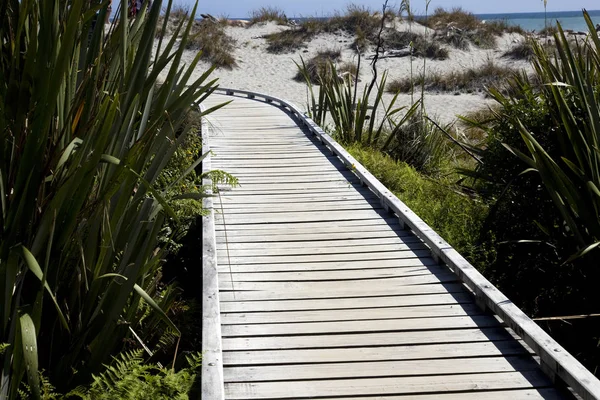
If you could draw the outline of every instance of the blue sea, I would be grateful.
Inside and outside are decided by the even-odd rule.
[[[545,17],[544,12],[538,12],[534,13],[517,13],[495,14],[476,14],[479,18],[486,21],[499,20],[503,20],[512,25],[518,25],[528,31],[538,31],[544,28],[545,24]],[[563,29],[570,29],[576,31],[588,31],[588,29],[581,11],[567,11],[565,12],[548,12],[546,15],[548,25],[556,25],[556,21],[560,22]],[[588,11],[594,24],[600,24],[600,10]]]

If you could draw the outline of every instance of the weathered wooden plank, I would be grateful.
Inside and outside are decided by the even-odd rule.
[[[335,400],[482,400],[480,399],[489,400],[560,400],[564,399],[563,395],[553,388],[535,388],[537,389],[506,390],[480,391],[480,390],[468,392],[450,393],[420,394],[412,394],[397,396],[387,396],[383,397],[376,395],[371,396],[349,397],[335,397]],[[319,397],[311,397],[311,400],[332,400],[331,396],[327,398]]]
[[[344,285],[334,285],[326,291],[319,289],[313,289],[311,284],[303,289],[296,289],[292,292],[286,289],[274,290],[248,291],[238,290],[234,293],[230,291],[221,291],[220,296],[221,302],[230,301],[253,301],[278,299],[283,300],[318,299],[329,299],[337,297],[344,298],[369,297],[394,296],[407,296],[431,294],[456,293],[465,293],[465,289],[463,285],[458,283],[446,283],[442,284],[436,284],[405,286],[379,287],[347,287]]]
[[[245,282],[265,282],[294,281],[298,282],[309,281],[340,281],[353,280],[376,279],[399,277],[410,277],[428,275],[433,273],[440,274],[447,271],[445,266],[399,268],[354,269],[348,270],[318,271],[271,272],[251,272],[247,271],[239,272],[239,270],[244,270],[244,268],[236,269],[235,272],[227,266],[219,267],[220,279],[224,281]]]
[[[325,243],[334,242],[347,243],[374,240],[391,241],[395,242],[399,240],[406,243],[413,243],[416,238],[406,235],[399,236],[399,234],[388,229],[380,229],[368,231],[349,232],[340,228],[335,231],[321,233],[319,232],[311,234],[307,233],[297,233],[293,231],[287,233],[279,232],[280,233],[261,230],[228,230],[227,239],[224,230],[217,231],[216,234],[219,240],[218,245],[219,249],[225,248],[226,245],[233,245],[237,243],[241,246],[245,245],[260,246],[270,245],[283,248],[287,245],[292,246],[300,246],[304,245],[309,246],[313,243],[321,241]]]
[[[365,378],[372,377],[380,378],[385,377],[418,376],[491,373],[526,371],[533,371],[539,369],[539,365],[529,357],[515,357],[460,358],[446,359],[414,360],[370,362],[317,364],[302,364],[290,365],[238,367],[228,366],[225,370],[225,381],[229,383],[239,382],[274,381],[287,381],[291,379],[297,380]],[[502,399],[513,399],[512,395]]]
[[[338,201],[340,202],[353,200],[368,201],[373,201],[377,198],[371,193],[361,194],[354,192],[335,194],[324,193],[324,194],[301,193],[275,194],[239,195],[230,191],[220,193],[217,197],[217,204],[222,201],[223,205],[235,206],[237,204],[246,204],[250,206],[260,204],[266,207],[270,205],[281,205],[300,202],[309,203],[317,203],[333,201]]]
[[[228,350],[272,350],[295,349],[316,349],[362,347],[374,347],[428,344],[446,344],[450,347],[456,343],[488,342],[493,341],[510,341],[513,337],[502,328],[491,328],[489,329],[471,329],[449,330],[369,333],[353,334],[284,336],[223,338],[223,346]]]
[[[421,285],[458,282],[458,280],[454,274],[448,273],[431,274],[403,277],[394,277],[382,279],[334,280],[336,281],[288,281],[260,282],[232,281],[226,279],[224,274],[220,275],[221,280],[220,282],[222,290],[242,290],[253,291],[264,290],[268,291],[281,290],[297,290],[301,291],[308,288],[312,290],[329,290],[334,284],[342,285],[347,289],[357,289],[365,285],[367,285],[374,290],[378,289],[397,288],[402,286]]]
[[[438,264],[432,257],[415,257],[411,258],[384,260],[340,261],[309,263],[287,263],[283,264],[273,263],[247,264],[236,264],[230,265],[227,258],[219,267],[220,272],[246,273],[261,272],[294,272],[317,271],[343,271],[369,269],[390,268],[419,268],[425,266],[437,266]],[[225,259],[227,253],[225,249]]]
[[[222,325],[245,324],[259,324],[301,322],[349,321],[359,321],[392,319],[427,318],[481,315],[482,311],[473,304],[463,304],[459,305],[443,305],[420,307],[359,308],[355,309],[333,310],[284,311],[274,311],[243,313],[222,313],[221,318]]]
[[[381,206],[370,204],[364,201],[359,204],[351,204],[353,203],[335,205],[330,203],[323,202],[319,203],[288,203],[283,205],[273,204],[266,204],[262,207],[258,207],[257,205],[244,207],[239,207],[225,203],[223,205],[226,215],[243,215],[266,214],[297,212],[314,212],[335,211],[339,211],[343,210],[349,212],[367,210],[382,210]]]
[[[442,294],[405,296],[391,296],[348,298],[316,299],[264,301],[225,301],[221,303],[221,313],[236,312],[275,311],[310,310],[327,310],[348,309],[381,307],[379,308],[394,307],[419,306],[472,303],[474,298],[469,294],[464,293],[447,293]]]
[[[312,398],[320,396],[377,395],[388,395],[456,392],[546,387],[550,385],[548,380],[540,371],[526,371],[518,372],[454,375],[381,378],[326,380],[275,382],[230,383],[226,384],[227,399],[295,399]]]
[[[243,238],[239,236],[235,236],[232,238],[228,238],[228,242],[225,242],[224,235],[219,237],[224,239],[217,244],[217,249],[221,250],[230,249],[242,250],[244,249],[251,250],[267,248],[272,249],[293,249],[306,248],[325,249],[331,247],[340,249],[343,252],[346,247],[367,247],[372,245],[383,244],[391,245],[414,244],[422,243],[417,237],[409,237],[401,238],[396,235],[392,235],[380,237],[368,237],[363,239],[351,238],[341,239],[317,240],[312,239],[307,240],[285,241],[278,241],[276,236],[272,234],[271,240],[264,240],[260,242],[247,241]]]
[[[428,248],[421,242],[416,243],[403,243],[381,244],[375,244],[356,246],[332,247],[319,247],[309,248],[305,247],[285,248],[283,249],[268,245],[264,245],[262,249],[236,248],[229,247],[231,256],[248,257],[263,256],[281,256],[285,255],[289,256],[308,255],[343,254],[366,253],[393,252],[400,256],[397,258],[402,258],[402,253],[397,252],[424,250]]]
[[[409,250],[402,252],[373,252],[350,254],[323,254],[315,255],[283,256],[277,256],[276,260],[271,257],[237,257],[233,256],[229,258],[225,255],[219,254],[219,265],[230,264],[235,264],[239,265],[246,264],[260,264],[276,262],[281,263],[317,262],[340,261],[358,261],[379,260],[407,258],[422,257],[429,257],[431,254],[429,250]]]
[[[223,362],[225,366],[232,365],[263,365],[309,363],[357,362],[364,361],[380,361],[432,359],[478,357],[513,356],[529,354],[521,344],[514,340],[486,342],[454,343],[450,346],[446,344],[431,344],[397,346],[312,349],[266,350],[254,351],[232,351],[228,350],[223,352]]]
[[[499,323],[495,318],[488,316],[474,316],[472,317],[455,317],[423,318],[396,320],[375,320],[358,322],[354,321],[299,323],[277,324],[245,325],[227,325],[222,327],[223,337],[273,336],[288,335],[353,333],[402,331],[421,330],[442,330],[499,327]]]
[[[249,230],[253,231],[250,235],[257,235],[254,231],[263,230],[263,233],[272,232],[276,234],[285,233],[302,233],[300,234],[312,233],[345,232],[351,234],[370,231],[380,231],[393,232],[399,235],[412,235],[410,232],[399,229],[400,226],[396,218],[377,218],[365,220],[346,220],[323,224],[322,222],[300,222],[291,224],[287,223],[270,223],[267,225],[259,223],[238,225],[234,229],[238,231]],[[216,231],[223,230],[223,224],[215,225]],[[216,209],[219,209],[218,205],[215,205]],[[315,232],[317,227],[319,232]],[[396,232],[393,228],[397,228]]]

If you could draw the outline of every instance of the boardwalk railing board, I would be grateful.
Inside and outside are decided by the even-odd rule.
[[[600,381],[578,361],[544,331],[485,278],[463,257],[379,181],[330,136],[293,104],[279,98],[264,94],[241,90],[217,88],[217,91],[230,96],[246,97],[271,104],[276,103],[298,119],[309,131],[347,166],[380,200],[382,206],[387,210],[396,214],[401,224],[410,229],[429,246],[434,256],[447,265],[456,275],[474,294],[479,304],[494,313],[522,338],[540,358],[543,369],[553,381],[563,382],[584,399],[600,399]]]
[[[217,265],[217,255],[213,201],[213,197],[205,197],[202,202],[202,206],[206,213],[202,218],[202,270],[203,274],[202,303],[203,322],[202,327],[202,358],[201,389],[202,399],[219,400],[224,400],[223,358],[222,349],[219,292]],[[208,124],[206,118],[202,117],[202,154],[209,153],[202,162],[202,174],[211,171],[210,137]],[[212,180],[208,177],[203,179],[202,184],[212,195]]]

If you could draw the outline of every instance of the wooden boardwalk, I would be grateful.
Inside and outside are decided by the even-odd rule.
[[[209,116],[213,169],[223,169],[239,178],[240,188],[222,188],[221,195],[214,199],[224,391],[226,399],[335,399],[341,400],[398,399],[557,399],[563,396],[541,370],[530,349],[492,315],[479,309],[472,294],[446,265],[440,264],[427,245],[381,206],[380,200],[368,187],[362,186],[359,178],[283,109],[263,102],[235,97],[231,104]],[[210,106],[233,98],[215,94],[206,102]]]

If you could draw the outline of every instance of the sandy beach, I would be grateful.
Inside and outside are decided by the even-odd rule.
[[[220,68],[214,72],[213,77],[218,78],[221,87],[240,89],[261,92],[286,99],[305,109],[307,105],[307,84],[293,80],[297,72],[296,63],[300,63],[302,59],[307,60],[324,50],[341,50],[341,62],[358,62],[357,53],[350,47],[354,40],[353,36],[341,32],[334,34],[320,34],[307,43],[306,47],[293,53],[285,54],[271,54],[266,49],[268,44],[264,36],[271,33],[293,28],[279,25],[274,22],[267,22],[253,25],[249,27],[225,27],[226,33],[236,41],[234,56],[238,65],[231,70]],[[497,38],[497,46],[492,49],[483,49],[470,45],[468,50],[462,50],[443,44],[449,51],[449,57],[444,60],[426,60],[426,74],[437,73],[445,74],[478,67],[490,61],[497,65],[518,69],[530,67],[528,61],[507,59],[502,55],[517,43],[524,40],[522,35],[515,33],[506,33]],[[455,121],[457,116],[489,106],[494,103],[483,92],[467,93],[463,92],[447,93],[427,91],[425,99],[428,114],[446,124]],[[410,76],[411,64],[410,56],[398,58],[381,58],[377,64],[379,76],[387,70],[389,81]],[[372,77],[369,56],[374,55],[374,48],[369,48],[362,57],[359,88],[369,83]],[[397,20],[388,25],[400,32],[410,31],[432,35],[434,32],[415,22],[410,24],[404,21]],[[412,64],[414,77],[424,70],[423,58],[413,57]],[[399,94],[397,105],[409,105],[411,101],[411,94]],[[198,76],[209,67],[208,63],[202,61],[196,69]],[[190,63],[197,51],[187,51],[183,62]],[[389,102],[394,95],[387,93],[384,101]]]

